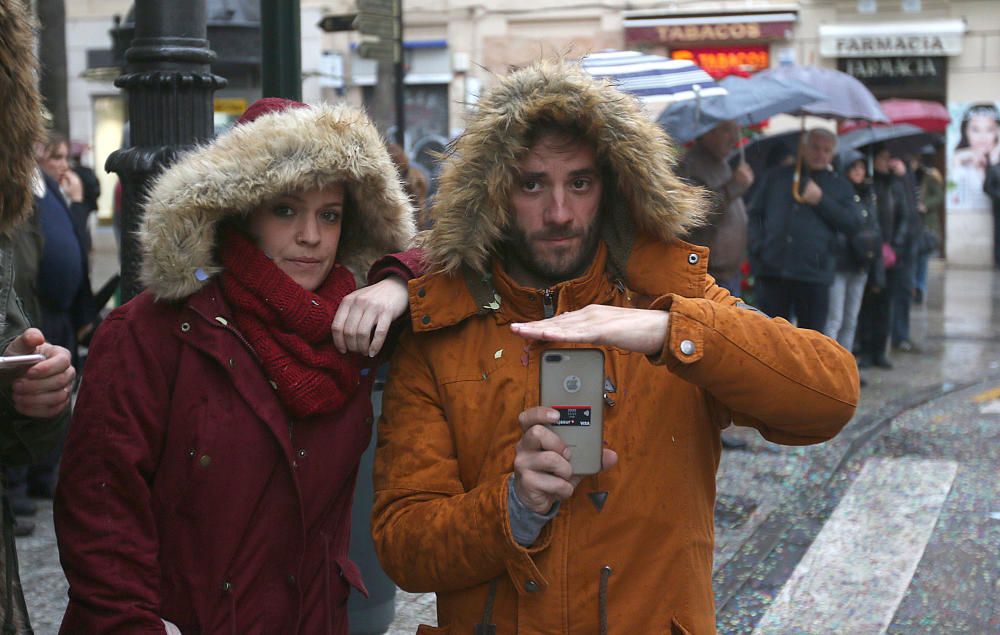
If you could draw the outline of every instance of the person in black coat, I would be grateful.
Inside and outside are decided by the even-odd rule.
[[[861,220],[850,184],[832,169],[831,163],[837,142],[836,135],[824,129],[814,129],[807,133],[802,147],[803,159],[800,190],[802,202],[796,202],[792,191],[795,166],[783,167],[769,172],[755,195],[748,212],[749,222],[748,230],[751,265],[756,278],[756,305],[767,315],[796,319],[799,327],[823,331],[828,314],[829,290],[834,278],[835,262],[833,251],[838,231],[851,235],[859,229]]]
[[[891,155],[888,149],[879,147],[874,149],[873,167],[874,171],[872,183],[875,194],[879,221],[884,243],[883,252],[889,258],[884,261],[885,275],[884,285],[870,279],[863,299],[859,323],[859,364],[862,368],[874,365],[886,369],[893,367],[886,353],[889,339],[892,314],[892,292],[907,283],[904,278],[908,275],[912,281],[912,272],[906,271],[898,263],[901,254],[905,255],[908,248],[911,218],[906,206],[907,195],[905,182],[891,171]]]
[[[994,267],[1000,270],[1000,161],[987,166],[983,187],[984,191],[990,198],[992,202],[993,222],[993,253]]]
[[[42,238],[35,285],[40,313],[40,325],[48,342],[69,350],[75,367],[80,372],[77,350],[78,335],[82,335],[93,323],[96,313],[88,272],[88,257],[84,245],[83,228],[76,220],[73,208],[82,205],[83,193],[82,182],[68,169],[68,143],[62,135],[53,132],[38,153],[39,182],[35,198],[35,221],[41,230]],[[33,465],[7,469],[10,498],[23,500],[25,496],[51,499],[55,483],[55,469],[61,453],[61,443]]]
[[[861,216],[861,229],[853,236],[838,231],[834,253],[836,261],[836,272],[834,282],[830,290],[830,308],[824,333],[849,350],[853,349],[861,304],[867,282],[870,277],[875,285],[884,287],[884,269],[881,256],[881,232],[877,216],[875,198],[867,173],[864,156],[853,150],[845,159],[846,167],[841,171],[853,186],[856,208]]]

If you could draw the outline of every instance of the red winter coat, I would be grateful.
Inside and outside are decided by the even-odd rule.
[[[140,236],[143,249],[143,279],[149,290],[109,315],[92,343],[80,395],[63,456],[55,507],[56,532],[71,597],[61,630],[66,635],[164,634],[161,618],[176,624],[184,635],[323,635],[347,633],[346,601],[351,587],[364,590],[358,569],[347,559],[351,506],[358,464],[371,435],[371,367],[362,373],[356,393],[337,414],[290,421],[244,336],[239,333],[214,277],[222,267],[216,259],[218,223],[263,207],[280,195],[343,182],[351,196],[336,259],[356,274],[366,272],[378,256],[405,248],[413,234],[412,211],[377,131],[359,110],[340,105],[299,108],[258,116],[179,159],[157,178],[147,198]],[[386,265],[402,274],[415,257]]]
[[[347,557],[351,506],[359,458],[369,442],[371,426],[370,387],[373,373],[367,373],[353,398],[338,415],[290,422],[255,358],[232,325],[232,317],[214,283],[182,303],[155,303],[147,292],[112,313],[96,335],[61,467],[55,519],[63,566],[70,584],[70,601],[61,634],[164,633],[161,617],[176,624],[184,635],[207,633],[272,634],[285,633],[346,633],[346,603],[350,586],[364,590],[359,571]],[[116,582],[112,593],[106,586],[110,574]]]

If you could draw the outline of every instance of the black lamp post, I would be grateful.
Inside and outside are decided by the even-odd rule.
[[[130,299],[143,290],[138,277],[141,261],[138,241],[135,236],[142,214],[142,202],[152,179],[162,168],[172,162],[179,152],[213,136],[213,93],[226,85],[225,80],[211,73],[210,65],[216,55],[209,49],[205,0],[138,0],[135,4],[135,24],[134,39],[125,54],[126,70],[114,83],[127,93],[130,128],[128,146],[111,154],[106,163],[106,171],[118,173],[122,184],[121,230],[122,240],[120,252],[122,302]]]

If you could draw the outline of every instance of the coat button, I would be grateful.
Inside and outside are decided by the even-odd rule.
[[[227,581],[226,581],[222,583],[221,587],[223,591],[228,592],[232,590],[233,586],[231,582]]]
[[[212,458],[209,455],[205,454],[200,457],[199,462],[200,466],[206,468],[210,466],[212,462]]]
[[[525,582],[524,587],[525,590],[530,593],[536,593],[539,589],[537,582],[532,579],[530,579]]]
[[[426,290],[422,288],[420,289],[419,289],[417,293],[418,297],[422,298],[426,296]]]
[[[189,331],[191,327],[189,323],[187,322],[183,322],[180,326],[180,330],[185,333]]]
[[[688,259],[689,264],[693,265],[698,263],[700,258],[699,257],[697,253],[693,253],[689,254]]]
[[[300,458],[302,458],[306,457],[307,453],[306,449],[299,449],[297,453]]]
[[[429,315],[424,315],[421,320],[424,325],[425,323],[425,325],[430,323],[431,319]]]
[[[291,586],[295,586],[297,584],[297,580],[295,575],[288,575],[286,579],[287,583]]]
[[[684,339],[680,344],[680,350],[684,355],[688,356],[693,355],[696,351],[696,345],[690,340]]]
[[[235,362],[233,358],[231,357],[229,358],[228,359],[228,365],[232,370],[235,366]]]
[[[192,448],[188,450],[188,455],[190,458],[194,458],[196,455],[196,450]]]

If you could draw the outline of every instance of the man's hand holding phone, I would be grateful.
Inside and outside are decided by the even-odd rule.
[[[570,498],[583,476],[573,474],[569,459],[569,449],[556,433],[546,426],[555,423],[559,418],[558,411],[547,407],[534,407],[521,412],[519,419],[523,434],[516,447],[514,466],[514,490],[518,498],[525,507],[539,514],[546,514],[556,502]],[[602,449],[602,469],[609,469],[617,463],[617,453],[608,449]]]
[[[70,353],[67,349],[47,343],[42,333],[38,329],[30,328],[13,340],[4,352],[4,356],[15,356],[37,354],[44,356],[44,361],[39,361],[28,367],[17,369],[17,374],[12,383],[11,393],[15,409],[24,416],[36,418],[50,418],[59,414],[68,406],[75,377],[75,370],[72,365]],[[6,377],[2,377],[5,384],[9,381]]]

